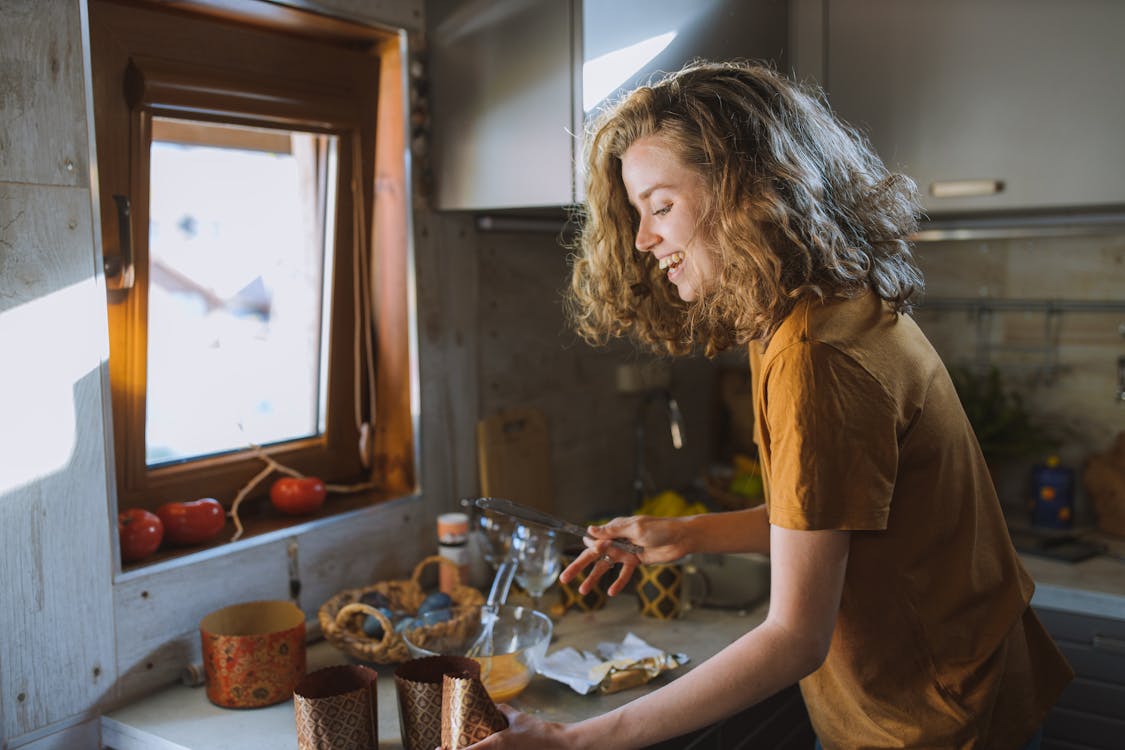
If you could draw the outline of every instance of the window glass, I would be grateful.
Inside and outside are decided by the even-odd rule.
[[[317,133],[239,127],[158,117],[153,119],[150,159],[148,352],[145,439],[145,464],[151,467],[247,448],[320,435],[325,429],[329,327],[328,282],[332,277],[337,138]]]

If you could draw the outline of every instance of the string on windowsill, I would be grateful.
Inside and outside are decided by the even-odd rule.
[[[305,478],[304,474],[279,462],[270,456],[258,445],[250,444],[250,450],[266,463],[265,467],[257,474],[237,493],[228,513],[234,523],[236,530],[230,541],[235,542],[242,536],[244,529],[238,514],[241,504],[251,491],[271,474],[275,472],[298,478]],[[373,480],[361,483],[348,485],[330,484],[325,484],[326,491],[334,493],[347,494],[373,489],[377,486]]]
[[[353,265],[353,291],[355,299],[354,388],[355,423],[359,436],[359,452],[362,465],[365,469],[371,469],[371,430],[375,419],[376,401],[376,392],[374,362],[374,338],[372,328],[372,316],[373,310],[371,269],[365,219],[365,194],[363,177],[362,139],[357,135],[353,142],[353,164],[351,185],[353,196],[353,236],[354,240]],[[369,417],[364,419],[361,381],[365,381],[368,389],[368,401]]]

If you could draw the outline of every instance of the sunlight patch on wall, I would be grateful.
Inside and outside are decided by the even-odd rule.
[[[588,113],[613,92],[628,81],[671,44],[677,34],[674,30],[613,51],[592,59],[583,64],[582,88],[583,94],[583,109]]]
[[[108,341],[103,316],[92,314],[104,306],[104,292],[92,278],[69,286],[0,313],[0,341],[4,342],[6,357],[0,372],[0,413],[4,423],[0,433],[0,496],[58,471],[69,463],[77,442],[75,385],[108,358]]]

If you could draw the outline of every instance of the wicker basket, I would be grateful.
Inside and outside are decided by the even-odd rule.
[[[318,620],[325,638],[333,645],[357,660],[379,664],[403,663],[411,658],[405,642],[384,615],[372,607],[359,601],[363,595],[377,591],[388,599],[393,610],[414,614],[426,596],[418,581],[424,569],[430,564],[446,564],[457,568],[456,564],[443,557],[435,555],[425,558],[416,565],[410,579],[379,582],[366,587],[341,591],[325,602],[318,611]],[[469,622],[484,602],[484,597],[478,589],[458,584],[450,593],[454,612],[452,620],[430,627],[444,633],[454,629],[469,628]],[[371,638],[364,633],[362,625],[367,614],[376,617],[382,625],[383,635],[381,639]],[[426,640],[415,635],[415,640]]]

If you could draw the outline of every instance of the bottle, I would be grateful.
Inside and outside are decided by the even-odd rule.
[[[464,513],[454,512],[439,515],[437,519],[438,553],[443,557],[455,563],[457,568],[442,564],[439,571],[439,587],[442,592],[451,593],[456,585],[468,585],[469,573],[468,528],[468,516]]]
[[[1059,456],[1052,455],[1047,457],[1044,463],[1032,468],[1033,500],[1032,524],[1038,527],[1058,529],[1069,529],[1072,524],[1073,509],[1074,473],[1072,469],[1060,466]]]

